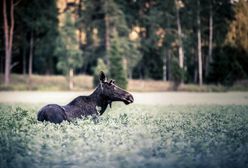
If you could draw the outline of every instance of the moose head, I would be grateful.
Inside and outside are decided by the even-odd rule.
[[[101,70],[99,77],[100,83],[98,87],[99,87],[101,91],[101,95],[108,99],[108,104],[109,104],[111,108],[111,105],[112,101],[121,101],[125,103],[127,105],[131,103],[133,103],[134,99],[132,95],[128,92],[121,88],[116,85],[114,80],[107,81],[105,74]]]

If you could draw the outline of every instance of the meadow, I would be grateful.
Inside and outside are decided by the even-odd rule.
[[[135,167],[217,167],[233,168],[238,167],[248,167],[248,105],[141,105],[134,104],[126,107],[122,104],[114,103],[113,107],[96,120],[89,118],[67,122],[61,124],[41,123],[36,120],[36,113],[41,105],[32,105],[18,104],[12,105],[0,104],[0,167],[67,167],[126,167],[130,168]]]
[[[194,84],[186,84],[176,87],[175,87],[173,82],[159,80],[155,80],[147,79],[148,80],[128,79],[128,90],[138,92],[152,92],[171,91],[178,90],[176,91],[199,92],[215,92],[238,91],[248,91],[248,80],[236,81],[233,85],[229,86],[225,86],[220,84],[216,85],[212,84],[205,84],[201,86]],[[5,86],[3,82],[4,81],[3,74],[0,74],[0,91],[27,91],[25,90],[34,91],[67,91],[69,90],[67,77],[60,75],[33,75],[30,79],[27,75],[13,74],[11,76],[11,85]],[[90,90],[94,89],[93,82],[93,77],[88,75],[77,75],[73,77],[74,87],[71,91],[75,91]]]

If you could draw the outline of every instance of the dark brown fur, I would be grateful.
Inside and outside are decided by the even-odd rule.
[[[37,117],[39,121],[49,121],[53,123],[60,123],[65,120],[70,121],[75,118],[80,118],[82,117],[91,115],[92,116],[97,116],[102,115],[105,111],[108,105],[111,107],[111,103],[114,101],[121,101],[125,103],[125,104],[129,104],[133,102],[133,97],[131,94],[115,85],[113,80],[109,81],[110,82],[107,81],[103,72],[101,72],[100,75],[100,83],[93,93],[91,95],[87,96],[80,96],[71,101],[70,103],[64,106],[60,106],[56,104],[50,104],[45,106],[38,112],[38,116]]]

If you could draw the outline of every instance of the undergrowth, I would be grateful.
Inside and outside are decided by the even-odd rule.
[[[151,106],[139,105],[123,106],[120,104],[116,104],[96,121],[91,118],[79,119],[72,122],[64,122],[60,125],[46,122],[43,123],[36,120],[36,114],[39,106],[28,106],[18,105],[10,106],[1,104],[0,107],[0,167],[111,167],[217,167],[247,167],[248,163],[248,106],[211,106],[207,105],[197,106]]]

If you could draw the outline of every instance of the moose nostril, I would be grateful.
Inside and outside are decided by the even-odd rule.
[[[134,99],[132,95],[130,94],[125,94],[123,98],[123,101],[126,105],[134,102]]]
[[[133,103],[134,99],[132,95],[128,95],[127,99],[128,98],[131,102],[132,101]]]

